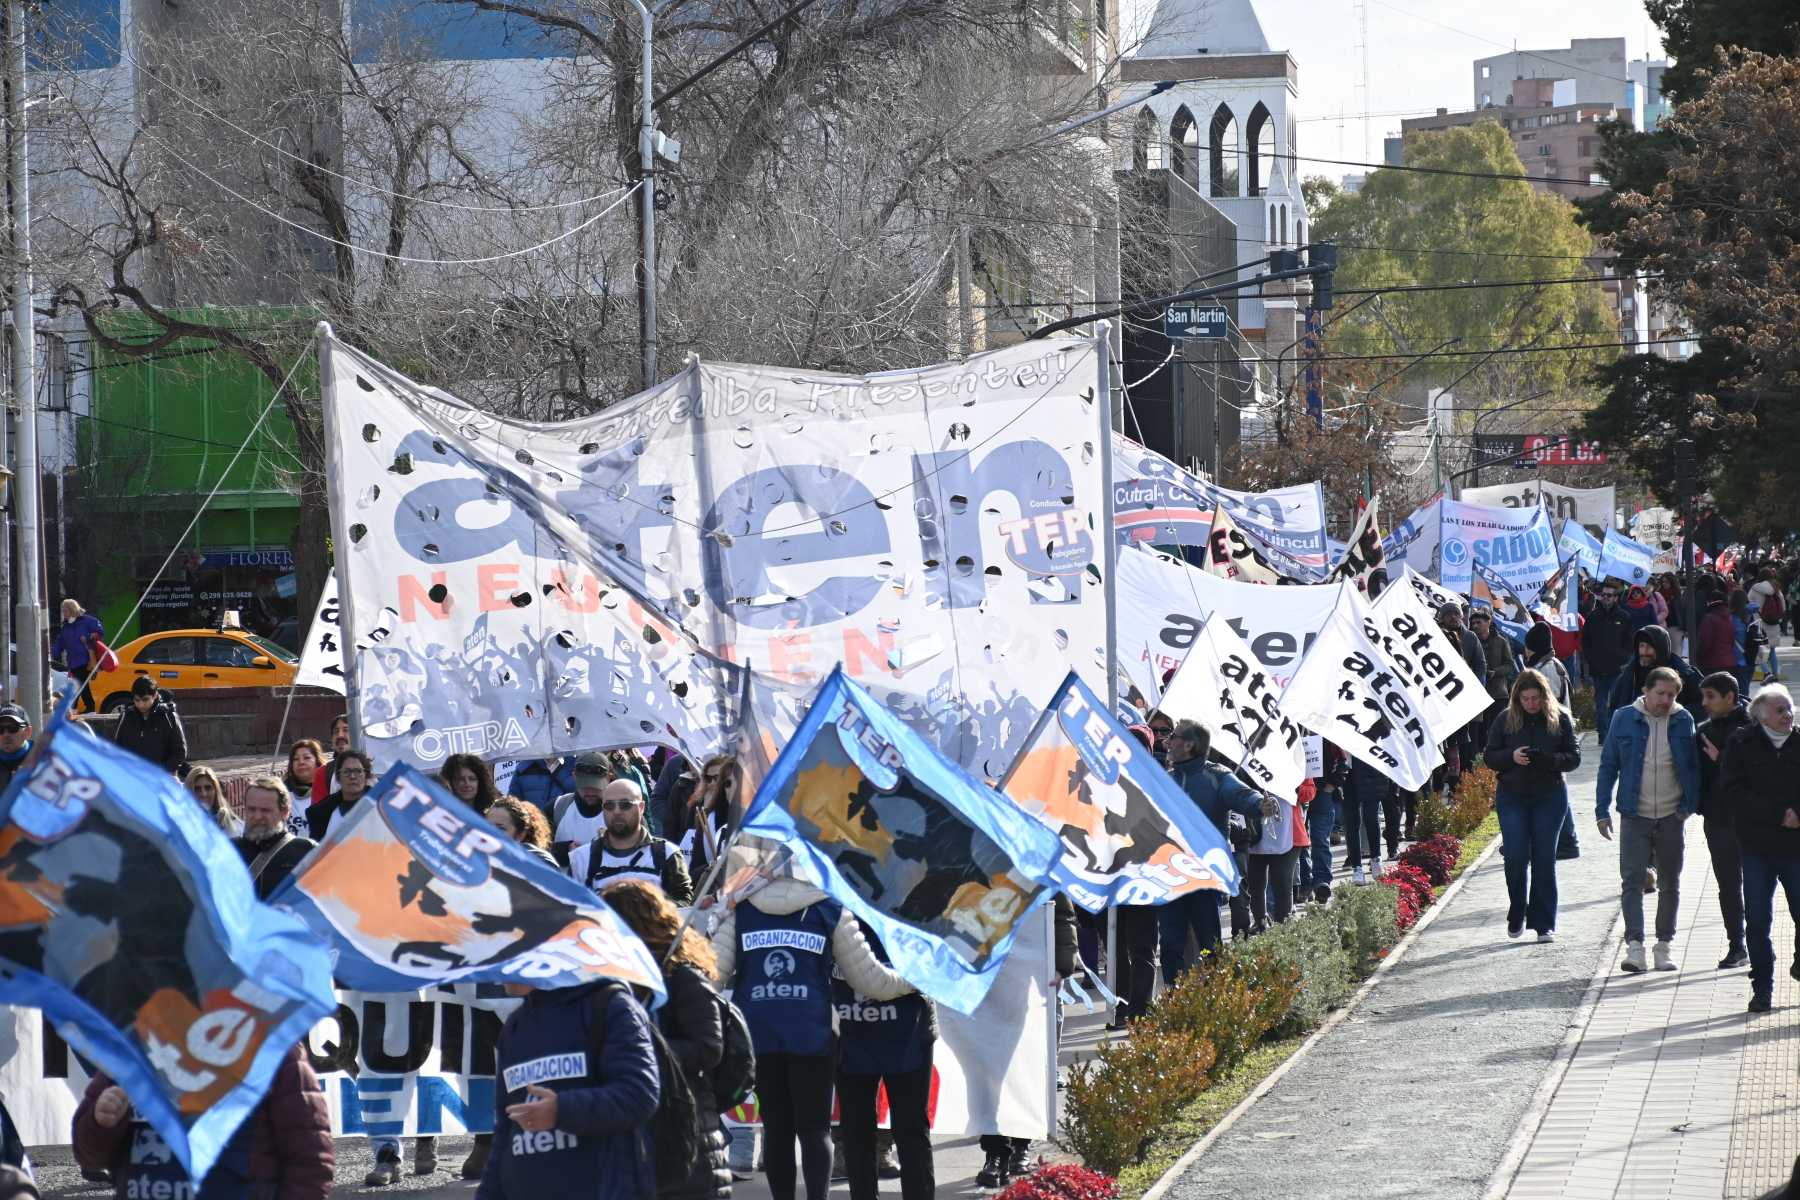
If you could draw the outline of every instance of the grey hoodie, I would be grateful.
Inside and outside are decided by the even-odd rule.
[[[1682,797],[1682,791],[1669,744],[1669,715],[1656,716],[1648,710],[1644,697],[1640,695],[1633,705],[1644,716],[1649,728],[1637,805],[1637,817],[1656,819],[1675,815]]]

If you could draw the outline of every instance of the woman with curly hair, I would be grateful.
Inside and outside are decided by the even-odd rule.
[[[474,755],[464,754],[452,754],[445,761],[439,773],[439,778],[455,797],[479,814],[484,814],[500,797],[490,769],[484,761]]]
[[[536,857],[556,868],[556,863],[549,851],[550,837],[548,822],[542,811],[533,804],[514,796],[506,796],[494,802],[485,814],[489,822]]]
[[[326,760],[323,746],[316,739],[304,738],[291,744],[283,782],[290,796],[289,832],[297,836],[306,836],[305,811],[314,801],[314,783]]]
[[[724,1030],[715,985],[719,974],[713,947],[692,928],[683,930],[680,912],[659,889],[640,881],[625,881],[607,888],[605,902],[641,939],[662,968],[669,1000],[656,1015],[660,1026],[695,1096],[698,1139],[703,1150],[685,1178],[658,1181],[658,1197],[692,1200],[730,1195],[731,1181],[726,1140],[709,1075],[723,1058]]]

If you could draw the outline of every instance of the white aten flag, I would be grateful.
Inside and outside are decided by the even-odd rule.
[[[1407,566],[1396,580],[1390,586],[1397,587],[1403,584],[1412,591],[1433,616],[1446,604],[1454,604],[1461,608],[1466,602],[1466,598],[1443,587],[1439,584]]]
[[[390,636],[358,656],[359,707],[371,754],[433,767],[455,750],[508,759],[663,741],[698,755],[728,745],[746,664],[767,689],[802,696],[836,665],[975,773],[997,778],[1069,669],[1105,687],[1104,512],[1098,344],[1090,339],[1031,342],[959,363],[868,377],[698,362],[638,397],[576,421],[551,425],[504,420],[409,379],[329,338],[324,353],[334,464],[331,486],[343,603],[356,615],[393,610]],[[775,737],[785,732],[777,714],[759,713]]]
[[[1435,612],[1413,587],[1397,586],[1387,589],[1369,608],[1365,628],[1404,676],[1418,702],[1420,712],[1435,740],[1443,742],[1485,711],[1490,703],[1484,684],[1436,622]]]
[[[294,682],[296,686],[314,686],[343,694],[345,690],[336,572],[329,572],[303,646]]]
[[[1283,694],[1280,704],[1290,717],[1391,778],[1404,790],[1424,787],[1433,769],[1443,761],[1437,742],[1420,711],[1420,702],[1378,644],[1368,636],[1363,622],[1368,606],[1353,586],[1342,585],[1332,611]]]
[[[1216,612],[1222,614],[1232,629],[1248,644],[1257,661],[1283,686],[1334,603],[1336,586],[1305,585],[1268,587],[1218,579],[1179,559],[1141,549],[1121,549],[1117,577],[1118,649],[1120,663],[1134,684],[1151,700],[1161,695],[1163,675],[1181,665],[1205,621]]]
[[[1553,520],[1573,520],[1592,529],[1603,531],[1612,527],[1617,494],[1613,485],[1584,489],[1567,487],[1548,481],[1526,478],[1515,482],[1461,490],[1460,499],[1474,504],[1515,508],[1543,507]]]
[[[1362,507],[1343,555],[1331,571],[1330,580],[1347,580],[1356,584],[1359,590],[1366,592],[1368,576],[1377,569],[1385,566],[1386,557],[1379,525],[1379,495],[1372,498]]]
[[[1257,548],[1239,529],[1225,506],[1221,505],[1214,510],[1211,529],[1203,555],[1205,571],[1216,577],[1248,583],[1270,585],[1276,584],[1283,576],[1262,555]]]
[[[1160,710],[1174,719],[1194,719],[1213,732],[1212,745],[1220,754],[1242,762],[1244,771],[1262,790],[1292,802],[1306,774],[1305,732],[1280,709],[1281,686],[1259,663],[1244,640],[1221,618],[1208,619],[1188,656],[1163,696]]]

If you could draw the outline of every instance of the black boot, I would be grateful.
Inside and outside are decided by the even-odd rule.
[[[1000,1151],[988,1151],[984,1165],[976,1176],[977,1186],[984,1188],[1000,1188],[1006,1181],[1007,1155]]]
[[[1029,1174],[1030,1168],[1027,1159],[1029,1143],[1022,1139],[1015,1142],[1006,1164],[1006,1170],[1008,1181]]]

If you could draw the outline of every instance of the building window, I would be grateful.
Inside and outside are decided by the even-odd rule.
[[[1483,64],[1480,69],[1480,78],[1484,80],[1490,79],[1492,70],[1491,65]]]
[[[1222,104],[1216,110],[1211,122],[1210,132],[1211,164],[1210,195],[1216,197],[1234,197],[1239,195],[1239,160],[1242,155],[1237,122],[1229,107]]]
[[[1483,92],[1481,95],[1481,105],[1485,107],[1492,105],[1492,98],[1491,93]]]
[[[1197,122],[1185,105],[1176,111],[1170,127],[1170,165],[1174,172],[1185,180],[1198,191],[1198,143]]]
[[[1246,137],[1249,160],[1249,196],[1267,195],[1270,177],[1273,173],[1275,154],[1275,135],[1273,121],[1267,108],[1259,102],[1253,110],[1247,124]]]
[[[1548,158],[1552,153],[1552,146],[1547,143],[1538,145],[1537,150],[1538,155]]]

